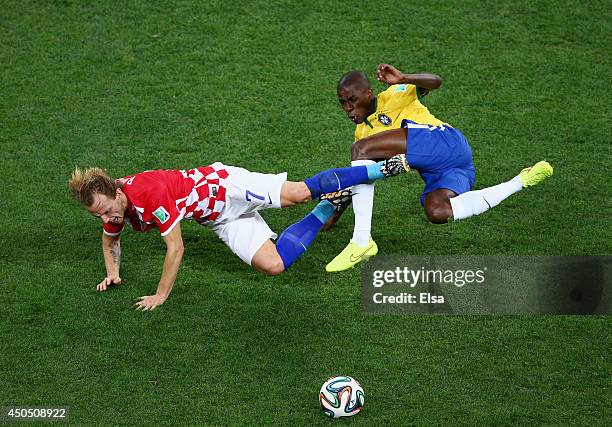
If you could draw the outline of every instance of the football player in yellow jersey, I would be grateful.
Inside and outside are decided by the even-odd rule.
[[[337,90],[339,102],[349,119],[356,123],[355,140],[352,149],[352,166],[371,164],[374,159],[385,159],[401,153],[406,153],[407,167],[418,171],[425,184],[420,198],[428,219],[433,223],[445,223],[451,220],[459,220],[483,213],[522,188],[535,185],[552,175],[553,169],[546,161],[539,162],[531,168],[525,169],[510,181],[481,190],[473,191],[475,176],[471,147],[461,132],[433,116],[421,102],[422,97],[442,84],[442,78],[433,74],[405,74],[390,64],[380,64],[376,70],[377,79],[390,85],[388,89],[375,96],[367,76],[361,71],[349,71],[339,80]],[[327,271],[332,272],[349,269],[363,260],[377,254],[378,248],[371,236],[371,221],[373,205],[374,183],[367,183],[354,186],[352,199],[355,216],[355,226],[353,236],[347,247],[325,267]],[[342,213],[341,209],[327,226],[332,225]]]

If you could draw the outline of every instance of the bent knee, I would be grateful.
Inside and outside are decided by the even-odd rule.
[[[271,260],[263,265],[259,265],[258,269],[265,274],[269,275],[274,276],[281,274],[285,269],[282,259],[279,258],[278,260]]]
[[[306,203],[312,200],[312,195],[309,188],[304,184],[303,186],[295,187],[291,194],[290,199],[293,204],[299,204]]]
[[[309,188],[305,184],[299,188],[296,192],[295,198],[296,196],[297,203],[306,203],[312,200],[312,194]]]
[[[312,195],[307,185],[303,182],[294,182],[286,181],[281,188],[281,207],[286,207],[298,204],[306,203],[312,200]]]
[[[425,209],[426,215],[429,221],[435,224],[443,224],[448,222],[452,217],[452,209],[449,202],[448,206],[444,204],[435,206],[427,206]]]
[[[278,252],[276,247],[272,241],[268,239],[255,254],[250,263],[253,268],[267,275],[277,275],[283,272],[285,269],[282,259]]]

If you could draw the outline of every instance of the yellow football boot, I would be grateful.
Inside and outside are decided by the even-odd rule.
[[[329,263],[326,267],[326,272],[337,272],[346,270],[352,268],[363,260],[366,260],[378,253],[378,249],[377,245],[371,237],[366,246],[360,246],[356,244],[351,240],[344,250]]]
[[[547,178],[553,175],[553,168],[548,162],[544,161],[540,161],[530,168],[523,169],[520,173],[519,178],[524,187],[528,187],[536,185],[543,181]]]

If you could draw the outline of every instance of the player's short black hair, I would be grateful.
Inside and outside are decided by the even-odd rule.
[[[357,70],[353,70],[344,74],[338,81],[337,90],[350,86],[354,86],[356,85],[361,88],[364,89],[372,88],[371,83],[367,76],[364,72]]]

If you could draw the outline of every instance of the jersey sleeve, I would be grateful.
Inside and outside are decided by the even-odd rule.
[[[389,102],[398,105],[408,105],[412,103],[419,98],[417,91],[417,86],[410,84],[401,84],[399,85],[393,85],[388,88],[384,93],[388,98]]]
[[[183,217],[184,212],[179,211],[176,204],[176,200],[170,195],[168,191],[160,187],[159,190],[149,200],[145,209],[145,210],[149,210],[152,219],[157,225],[162,236],[167,235]]]
[[[121,224],[103,223],[103,233],[107,235],[112,237],[120,235],[121,231],[123,230],[124,224],[124,223]]]

